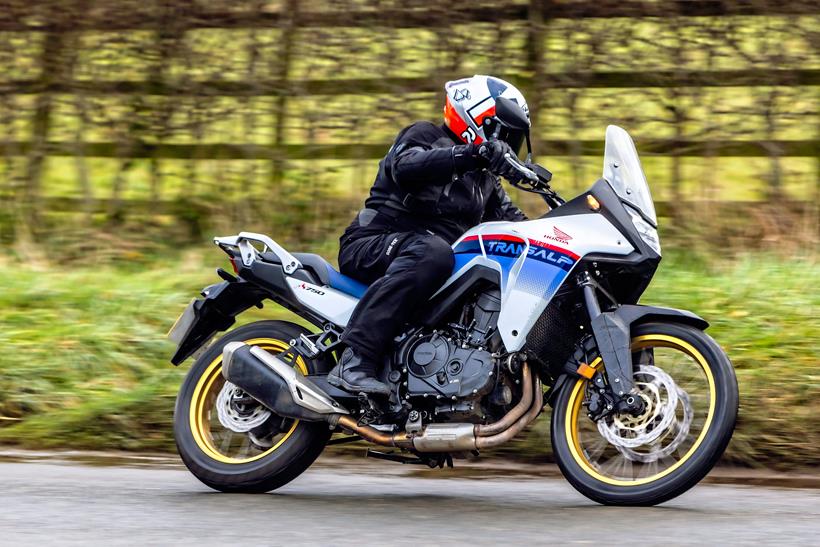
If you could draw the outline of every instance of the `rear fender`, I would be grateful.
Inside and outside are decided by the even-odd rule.
[[[226,281],[209,286],[202,290],[203,299],[194,300],[193,306],[194,320],[189,329],[183,336],[171,360],[174,365],[178,365],[193,354],[218,332],[225,331],[235,323],[235,317],[252,306],[259,304],[270,295],[258,286],[242,279],[234,281]]]
[[[321,329],[328,322],[328,318],[306,306],[294,293],[288,280],[298,280],[301,285],[322,283],[310,273],[301,267],[292,274],[287,276],[281,264],[271,263],[255,259],[248,267],[238,261],[235,253],[228,252],[236,261],[239,276],[235,280],[222,282],[205,288],[202,292],[204,299],[194,300],[193,308],[194,319],[188,331],[182,335],[177,349],[170,361],[177,366],[193,354],[217,333],[229,329],[235,322],[235,317],[252,306],[260,307],[263,300],[270,299]]]

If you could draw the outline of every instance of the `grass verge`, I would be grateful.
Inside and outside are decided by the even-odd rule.
[[[167,361],[174,347],[163,336],[181,309],[199,288],[214,281],[213,267],[221,265],[217,256],[188,253],[173,258],[128,267],[105,265],[35,271],[16,264],[0,264],[3,289],[0,293],[0,442],[34,449],[47,447],[163,451],[173,450],[171,423],[175,392],[188,366],[172,367]],[[820,383],[817,318],[820,307],[820,267],[812,259],[784,259],[767,253],[744,256],[727,263],[708,265],[685,254],[667,256],[643,302],[694,310],[712,323],[709,333],[725,347],[737,370],[741,393],[740,419],[725,460],[737,464],[785,469],[820,464]],[[543,460],[548,454],[548,423],[544,419],[528,435],[503,450],[528,460]],[[263,318],[293,318],[273,305],[246,314],[242,323]]]

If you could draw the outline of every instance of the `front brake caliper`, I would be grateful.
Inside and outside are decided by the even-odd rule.
[[[644,409],[644,403],[642,399],[631,394],[621,397],[617,396],[612,390],[610,385],[605,380],[601,372],[596,372],[591,379],[588,388],[588,397],[587,404],[588,416],[592,421],[597,422],[602,418],[612,414],[623,413],[627,413],[636,416],[641,414]]]
[[[588,388],[588,398],[587,403],[588,417],[595,422],[612,413],[616,407],[616,402],[615,397],[608,385],[605,381],[603,376],[600,372],[596,372],[591,379]]]

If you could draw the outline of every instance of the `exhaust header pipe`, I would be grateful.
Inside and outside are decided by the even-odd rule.
[[[537,417],[543,406],[543,394],[540,380],[532,373],[526,363],[521,371],[524,378],[522,399],[509,413],[496,423],[487,425],[475,425],[468,423],[435,423],[425,426],[422,432],[412,436],[405,433],[388,434],[365,425],[361,425],[351,416],[336,416],[331,418],[330,422],[356,434],[368,441],[379,445],[411,449],[420,452],[454,452],[478,450],[498,446],[508,441],[520,432]]]
[[[261,348],[248,345],[242,342],[231,342],[223,349],[222,373],[226,380],[236,385],[262,404],[280,416],[309,421],[328,421],[331,415],[350,414],[347,410],[330,397],[293,367]]]

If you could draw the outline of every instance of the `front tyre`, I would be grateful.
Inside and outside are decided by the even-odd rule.
[[[177,398],[174,416],[174,434],[180,456],[189,470],[207,486],[225,492],[266,492],[283,486],[298,476],[312,464],[322,451],[331,434],[327,424],[288,419],[277,416],[225,380],[222,374],[222,351],[228,342],[239,341],[260,347],[272,353],[280,353],[289,347],[289,341],[308,331],[298,325],[281,321],[260,321],[235,329],[217,341],[198,358],[185,378]],[[312,361],[303,361],[300,357],[296,365],[303,374],[322,372],[327,367]]]
[[[711,337],[694,327],[679,324],[649,323],[633,328],[632,342],[635,394],[643,399],[645,408],[641,415],[615,414],[594,422],[588,416],[586,406],[595,392],[587,379],[565,383],[557,397],[551,423],[552,445],[557,462],[564,476],[580,492],[594,501],[609,505],[656,505],[678,496],[699,482],[712,468],[723,453],[733,433],[738,410],[738,390],[735,375],[727,356]],[[603,371],[602,360],[598,357],[589,364]]]

